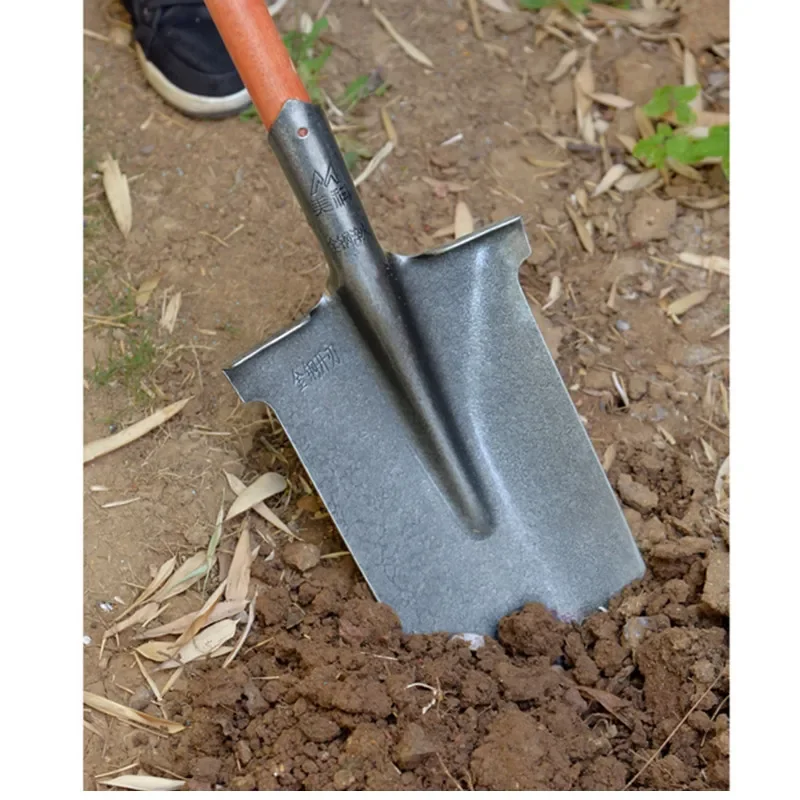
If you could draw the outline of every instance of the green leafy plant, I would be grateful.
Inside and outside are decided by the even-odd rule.
[[[653,136],[639,140],[632,153],[650,167],[663,168],[669,159],[688,165],[699,164],[707,158],[720,158],[724,175],[730,176],[729,124],[710,127],[707,137],[694,137],[665,122],[658,122]],[[679,126],[691,125],[697,117],[689,104],[698,94],[700,87],[696,86],[664,86],[655,91],[652,98],[642,109],[647,116],[657,120],[672,113]]]
[[[369,75],[365,74],[357,77],[348,85],[338,102],[344,112],[349,111],[353,109],[359,101],[366,97],[369,92],[368,82],[369,80]]]
[[[323,17],[316,21],[308,33],[303,33],[299,31],[290,31],[283,35],[283,41],[312,102],[319,104],[322,100],[322,93],[319,86],[319,76],[332,51],[332,47],[328,46],[318,52],[319,39],[328,27],[328,19]],[[252,106],[240,114],[240,119],[259,119],[258,111]]]

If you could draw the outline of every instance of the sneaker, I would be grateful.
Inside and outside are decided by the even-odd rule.
[[[134,47],[148,82],[165,101],[188,116],[204,118],[217,118],[235,115],[249,107],[251,100],[204,3],[196,0],[122,0],[132,18],[134,25]]]

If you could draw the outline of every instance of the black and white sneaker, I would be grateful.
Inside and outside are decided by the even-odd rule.
[[[251,101],[210,15],[202,0],[122,0],[133,20],[135,49],[147,80],[165,101],[188,116],[204,118],[216,118],[234,115],[246,109]]]

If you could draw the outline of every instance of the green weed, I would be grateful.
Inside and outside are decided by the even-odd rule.
[[[322,94],[319,84],[319,76],[326,62],[332,51],[332,47],[328,46],[318,52],[319,48],[319,38],[328,27],[328,19],[324,17],[315,22],[311,30],[306,34],[296,31],[290,31],[283,35],[283,41],[312,102],[319,104],[322,100]],[[240,114],[242,120],[259,119],[259,115],[256,107],[252,106]]]
[[[649,166],[662,169],[669,158],[687,165],[697,164],[708,158],[720,158],[724,174],[729,179],[730,167],[729,125],[711,127],[706,138],[693,137],[662,121],[657,123],[655,134],[639,141],[632,153]],[[651,100],[642,109],[650,118],[659,119],[672,112],[678,124],[682,126],[691,125],[697,117],[689,104],[698,94],[700,87],[696,86],[664,86],[655,91]]]
[[[540,10],[544,8],[559,6],[563,6],[573,13],[587,13],[592,2],[601,2],[607,5],[611,5],[622,8],[628,8],[630,4],[628,0],[520,0],[520,7],[527,10]]]
[[[90,379],[98,386],[106,386],[114,382],[120,383],[137,394],[140,392],[140,382],[151,371],[156,355],[156,349],[146,332],[140,336],[135,336],[130,343],[124,355],[109,358],[105,363],[96,365],[89,375]]]

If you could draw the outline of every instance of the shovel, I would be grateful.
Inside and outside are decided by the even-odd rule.
[[[644,572],[644,565],[613,492],[537,326],[518,282],[518,268],[531,251],[520,217],[512,218],[416,256],[387,253],[380,247],[326,118],[307,96],[263,0],[205,0],[213,18],[269,134],[269,140],[330,265],[327,291],[307,317],[241,358],[225,372],[243,402],[263,401],[273,409],[376,598],[394,607],[406,632],[466,632],[494,635],[499,618],[530,602],[540,602],[565,621],[579,621]]]

